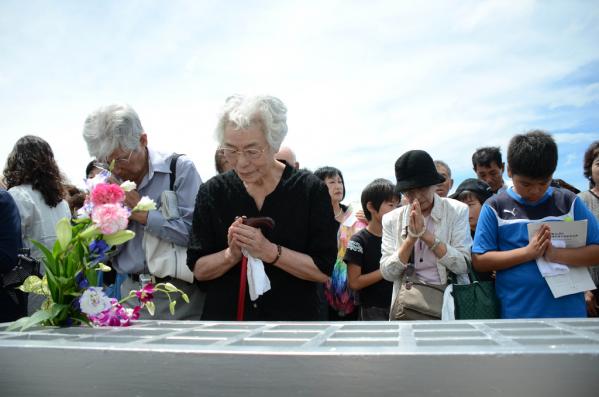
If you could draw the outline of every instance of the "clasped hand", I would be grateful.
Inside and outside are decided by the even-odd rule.
[[[236,261],[240,261],[242,254],[241,250],[245,249],[252,257],[259,258],[263,260],[271,255],[272,256],[270,249],[272,244],[262,233],[260,229],[243,224],[243,218],[240,217],[235,220],[228,229],[228,242],[230,253]]]
[[[409,216],[408,231],[413,235],[421,235],[425,230],[425,219],[422,214],[420,205],[418,200],[414,199],[411,210]]]
[[[535,233],[526,248],[533,260],[542,256],[544,256],[548,261],[553,261],[553,258],[555,250],[551,242],[551,230],[549,225],[543,224]]]

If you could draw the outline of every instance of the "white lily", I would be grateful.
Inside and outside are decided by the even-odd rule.
[[[128,181],[122,182],[120,186],[125,192],[129,192],[135,190],[137,186],[135,182],[127,180]]]
[[[133,211],[147,211],[154,210],[157,208],[155,203],[152,199],[147,196],[143,196],[138,203],[132,210]]]

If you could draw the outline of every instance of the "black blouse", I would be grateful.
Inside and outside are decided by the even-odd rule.
[[[297,170],[287,165],[275,190],[266,197],[260,211],[235,172],[231,171],[215,176],[200,187],[196,201],[187,260],[188,266],[193,270],[198,258],[227,249],[227,231],[236,216],[270,216],[275,222],[275,228],[265,235],[272,242],[310,256],[316,265],[324,273],[330,276],[337,252],[337,228],[327,187],[321,180],[308,171]],[[272,288],[252,303],[249,297],[246,291],[244,319],[249,320],[315,320],[317,315],[317,302],[316,283],[299,279],[275,266],[265,263],[265,270]],[[206,293],[206,298],[202,320],[235,320],[240,279],[240,262],[217,279],[197,282]]]

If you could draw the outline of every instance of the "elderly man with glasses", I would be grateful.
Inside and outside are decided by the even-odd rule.
[[[200,319],[203,307],[204,297],[200,290],[191,283],[169,276],[161,278],[151,274],[142,242],[146,233],[179,246],[188,246],[195,197],[201,183],[201,179],[192,161],[185,156],[177,156],[173,153],[164,153],[151,149],[148,145],[148,136],[144,131],[138,116],[132,107],[122,104],[113,104],[99,109],[90,114],[85,121],[83,135],[90,155],[94,157],[107,168],[112,166],[112,175],[117,179],[134,181],[138,188],[126,194],[125,204],[130,208],[134,208],[143,196],[148,196],[160,206],[164,191],[173,190],[177,205],[172,217],[166,218],[160,210],[142,211],[132,211],[128,228],[136,233],[135,238],[121,246],[112,260],[113,265],[119,274],[128,274],[121,286],[120,291],[123,296],[133,289],[138,289],[146,282],[170,282],[188,294],[191,303],[177,305],[175,316],[169,314],[168,301],[162,294],[155,295],[156,312],[154,319]],[[175,167],[175,179],[171,190],[171,165]]]

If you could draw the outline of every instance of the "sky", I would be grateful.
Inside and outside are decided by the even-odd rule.
[[[505,158],[510,137],[537,128],[552,133],[559,145],[559,163],[555,175],[584,191],[589,187],[581,172],[584,151],[599,135],[599,3],[595,1],[366,1],[127,1],[24,1],[1,0],[0,11],[0,169],[18,138],[27,134],[40,135],[52,145],[59,166],[72,182],[81,186],[85,168],[90,159],[81,132],[86,115],[101,106],[117,102],[129,103],[137,110],[151,147],[190,155],[205,181],[214,175],[213,155],[217,145],[214,135],[218,114],[225,98],[233,94],[267,94],[277,96],[287,105],[289,133],[283,144],[294,148],[301,166],[313,170],[326,164],[343,170],[348,201],[358,201],[364,185],[379,177],[394,180],[394,162],[407,150],[422,149],[451,165],[455,185],[473,175],[471,155],[479,146],[500,145]]]

